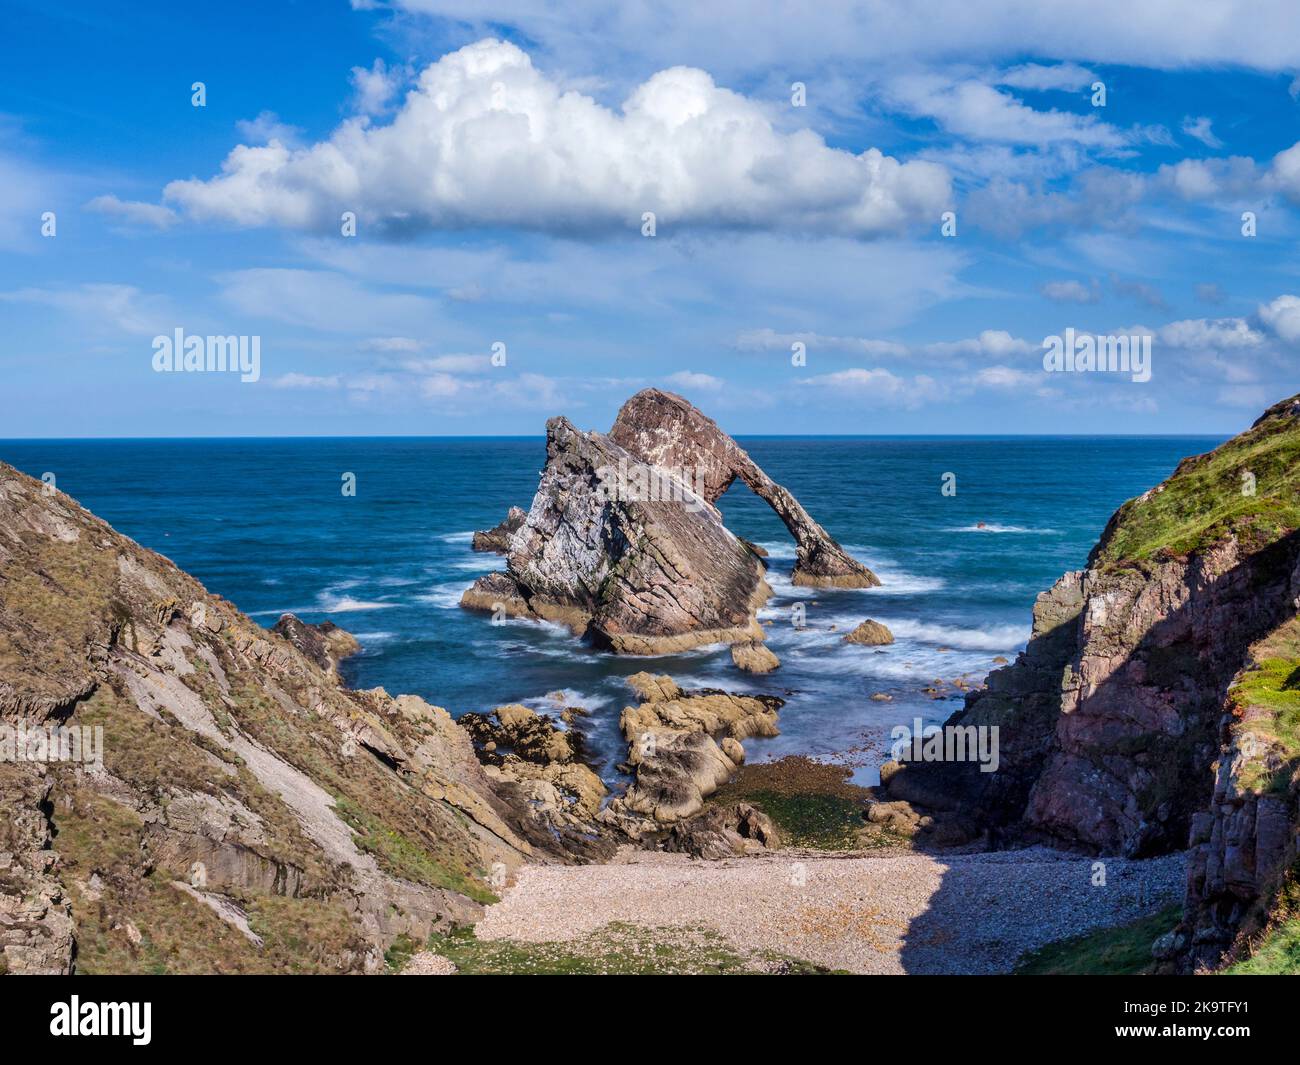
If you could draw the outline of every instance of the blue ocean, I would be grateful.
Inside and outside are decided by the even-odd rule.
[[[844,762],[862,783],[874,783],[894,724],[939,723],[959,706],[954,680],[977,685],[1000,657],[1012,659],[1028,639],[1033,598],[1066,570],[1080,567],[1115,507],[1165,478],[1182,457],[1212,449],[1222,438],[836,438],[750,437],[739,441],[768,473],[791,491],[829,532],[883,579],[880,589],[835,591],[792,587],[793,545],[776,515],[738,483],[719,504],[732,531],[767,548],[774,597],[760,615],[783,666],[770,676],[752,677],[735,669],[725,646],[657,658],[620,658],[593,650],[557,626],[521,621],[498,623],[458,608],[460,594],[476,576],[503,567],[504,559],[470,550],[471,531],[496,525],[510,505],[529,506],[545,459],[544,439],[539,438],[391,438],[0,441],[0,458],[36,477],[53,472],[60,489],[140,543],[158,551],[268,628],[287,610],[313,622],[329,619],[357,635],[365,650],[344,667],[349,684],[419,695],[455,714],[516,702],[555,712],[556,695],[591,712],[582,726],[608,780],[625,752],[616,724],[629,695],[622,678],[641,669],[670,674],[684,686],[773,693],[786,699],[779,738],[746,741],[751,761],[797,753]],[[881,649],[844,644],[842,635],[867,617],[886,623],[897,642]],[[346,474],[355,475],[355,496],[342,492]],[[946,474],[955,476],[955,495],[941,492]],[[804,604],[804,628],[795,627],[795,603]],[[939,700],[922,690],[943,681]]]

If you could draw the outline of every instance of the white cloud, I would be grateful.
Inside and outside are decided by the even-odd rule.
[[[396,5],[409,11],[443,16],[476,27],[505,24],[519,29],[567,66],[578,67],[581,59],[600,55],[611,67],[635,57],[642,65],[689,62],[730,72],[732,68],[773,66],[792,70],[811,63],[857,62],[868,68],[901,61],[938,63],[977,55],[991,62],[1016,61],[1028,53],[1045,58],[1172,69],[1206,65],[1237,65],[1251,69],[1292,72],[1300,67],[1300,39],[1294,32],[1294,5],[1288,0],[1222,0],[1213,4],[1189,4],[1184,0],[980,0],[928,0],[919,19],[914,0],[842,0],[838,3],[801,6],[795,14],[786,3],[700,2],[696,0],[623,0],[614,8],[605,0],[566,0],[561,18],[553,5],[509,0],[395,0]]]
[[[272,387],[281,389],[302,390],[328,390],[337,389],[340,385],[340,378],[336,376],[314,376],[291,372],[279,376],[271,380]]]
[[[262,145],[274,142],[293,147],[297,145],[302,132],[299,128],[283,123],[274,112],[263,110],[255,119],[236,121],[236,131],[252,145]]]
[[[1100,287],[1095,279],[1088,286],[1076,280],[1070,279],[1044,283],[1040,290],[1045,298],[1058,302],[1087,304],[1099,302],[1100,297]]]
[[[351,78],[354,89],[354,106],[359,113],[367,115],[378,115],[386,110],[407,74],[404,70],[388,68],[382,58],[376,58],[369,69],[359,66],[351,68]]]
[[[1237,350],[1256,347],[1264,343],[1265,337],[1240,318],[1206,319],[1202,318],[1171,322],[1160,328],[1156,334],[1163,345],[1183,349],[1210,351]]]
[[[718,377],[707,374],[689,371],[681,371],[670,375],[665,379],[669,384],[684,389],[698,391],[719,391],[726,383]]]
[[[901,162],[872,148],[858,154],[830,147],[812,131],[779,132],[760,104],[716,85],[704,71],[680,66],[660,71],[633,91],[618,113],[577,92],[566,92],[534,68],[529,57],[513,44],[486,39],[444,57],[424,70],[389,125],[372,126],[367,116],[345,121],[328,140],[300,150],[275,142],[259,147],[237,146],[214,179],[172,181],[163,195],[194,217],[249,225],[332,228],[343,210],[355,210],[362,224],[393,231],[487,225],[562,232],[605,230],[640,233],[643,212],[655,212],[660,235],[690,225],[843,233],[866,237],[898,231],[917,218],[933,220],[950,199],[949,177],[943,167],[927,162]]]
[[[1059,90],[1064,91],[1079,91],[1091,86],[1099,78],[1094,72],[1075,63],[1065,63],[1054,65],[1027,63],[1006,70],[995,78],[997,84],[1033,91]]]
[[[161,229],[167,228],[177,221],[176,213],[168,207],[150,203],[135,201],[124,201],[113,195],[101,195],[89,201],[86,206],[89,210],[121,219],[131,224],[149,226]]]
[[[851,398],[855,401],[879,406],[915,409],[946,396],[948,390],[928,374],[909,378],[898,376],[885,369],[850,368],[844,370],[813,376],[798,382],[799,387]]]
[[[0,293],[0,302],[23,303],[39,305],[79,317],[96,328],[109,327],[129,334],[156,335],[175,326],[174,317],[161,297],[146,294],[134,286],[104,283],[85,283],[77,286],[58,288],[31,287]]]
[[[1206,116],[1193,117],[1188,116],[1183,119],[1182,130],[1183,132],[1211,148],[1218,149],[1223,147],[1223,142],[1212,132],[1212,119]]]
[[[781,333],[768,328],[742,331],[734,342],[736,349],[744,351],[791,351],[795,343],[802,343],[807,351],[830,350],[865,354],[875,357],[906,356],[910,353],[907,346],[897,342],[858,337],[827,335],[811,332],[795,332]]]
[[[1118,149],[1130,143],[1135,136],[1100,121],[1092,114],[1082,115],[1056,110],[1040,111],[1028,106],[1010,94],[974,78],[952,81],[945,75],[925,73],[904,75],[889,81],[885,96],[897,106],[911,114],[929,117],[950,133],[982,141],[1027,146],[1047,145],[1062,141],[1099,149]]]
[[[1288,294],[1279,296],[1270,302],[1259,307],[1258,314],[1262,322],[1278,337],[1288,343],[1295,343],[1300,340],[1300,297]]]

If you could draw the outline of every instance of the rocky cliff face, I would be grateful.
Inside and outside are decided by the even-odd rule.
[[[383,950],[400,934],[422,941],[432,929],[474,920],[500,879],[525,859],[564,860],[561,836],[537,819],[517,783],[487,777],[466,734],[445,711],[414,697],[344,690],[337,681],[337,659],[354,648],[344,633],[286,618],[274,633],[263,630],[166,560],[117,533],[68,498],[0,463],[0,969],[11,972],[370,971],[383,967]],[[68,732],[83,737],[103,736],[73,760],[49,758],[49,744]]]
[[[759,555],[725,528],[714,503],[738,476],[773,507],[797,538],[798,556],[794,577],[798,583],[861,587],[880,583],[870,571],[847,555],[785,490],[770,480],[729,437],[680,397],[649,389],[626,403],[610,435],[580,431],[562,417],[547,424],[547,460],[536,496],[524,522],[505,536],[507,571],[482,578],[462,597],[463,607],[561,622],[614,652],[659,654],[710,643],[747,643],[764,639],[754,614],[770,594]],[[481,538],[485,546],[500,541],[509,520]]]
[[[1197,962],[1216,961],[1250,910],[1264,906],[1295,856],[1299,692],[1293,706],[1283,689],[1248,698],[1261,662],[1270,661],[1274,679],[1300,667],[1292,632],[1300,600],[1300,406],[1300,396],[1271,408],[1250,430],[1209,454],[1185,460],[1166,482],[1124,505],[1113,517],[1083,572],[1066,574],[1035,607],[1033,639],[1017,662],[990,675],[987,690],[975,693],[949,724],[999,727],[1002,768],[982,775],[973,764],[917,763],[886,774],[888,795],[953,813],[970,827],[1057,842],[1104,854],[1149,855],[1194,846],[1185,937],[1169,957],[1194,946]]]

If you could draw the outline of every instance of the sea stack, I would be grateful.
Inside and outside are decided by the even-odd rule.
[[[846,553],[785,489],[773,482],[728,435],[681,397],[651,388],[635,395],[621,410],[609,435],[580,431],[562,416],[547,423],[547,462],[528,515],[507,541],[507,570],[480,578],[462,597],[462,607],[555,621],[617,653],[662,654],[710,643],[750,643],[764,639],[755,612],[771,595],[762,558],[724,526],[715,502],[738,477],[774,508],[796,540],[798,555],[792,579],[798,584],[866,588],[880,583],[873,573]]]

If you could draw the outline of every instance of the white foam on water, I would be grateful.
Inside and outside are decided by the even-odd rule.
[[[1026,626],[1007,624],[997,624],[980,627],[964,627],[922,622],[906,619],[890,620],[880,619],[896,636],[933,644],[973,651],[1003,652],[1016,649],[1024,645],[1028,641],[1029,632]]]
[[[943,530],[949,532],[971,532],[997,534],[1061,535],[1059,530],[1048,528],[1036,528],[1011,525],[1002,525],[995,523],[986,523],[982,525],[972,525],[950,528]]]
[[[316,609],[328,614],[345,613],[389,609],[400,605],[392,602],[372,601],[358,599],[347,596],[337,596],[322,592]]]
[[[458,609],[464,592],[472,586],[472,582],[453,582],[435,585],[429,592],[416,596],[416,601],[434,606],[443,609]]]
[[[441,534],[436,537],[440,541],[448,543],[469,543],[473,541],[474,531],[465,531],[445,534]]]

